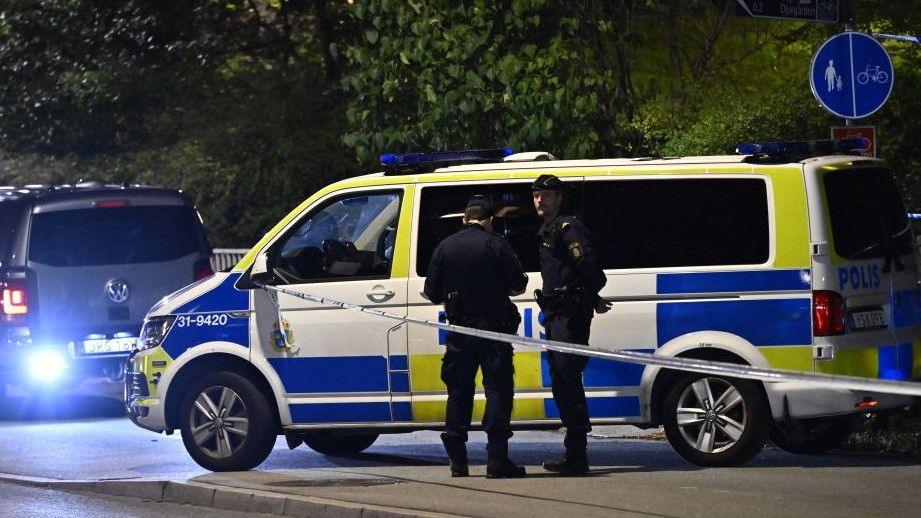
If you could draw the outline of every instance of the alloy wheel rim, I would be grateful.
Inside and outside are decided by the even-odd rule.
[[[676,411],[678,428],[685,441],[696,450],[708,454],[715,454],[728,450],[738,443],[746,427],[748,415],[746,402],[737,388],[729,382],[719,378],[705,377],[695,381],[684,390],[679,398]]]
[[[235,454],[242,446],[248,434],[249,422],[247,410],[242,398],[233,389],[222,386],[213,386],[202,391],[195,400],[190,410],[190,427],[192,438],[199,449],[210,457],[220,459],[227,458]]]

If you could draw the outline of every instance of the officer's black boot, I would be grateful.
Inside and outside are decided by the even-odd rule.
[[[589,466],[587,456],[587,441],[586,432],[582,431],[567,431],[566,437],[564,443],[566,450],[565,458],[554,461],[545,462],[543,466],[546,470],[557,473],[564,476],[575,476],[584,475],[589,472]]]
[[[450,469],[452,477],[467,477],[469,473],[467,450],[465,442],[442,432],[441,438],[451,463]]]
[[[487,446],[488,457],[487,464],[487,472],[486,477],[491,479],[500,478],[520,478],[525,477],[526,473],[525,468],[517,465],[508,458],[508,445],[507,440],[501,441],[490,441]]]

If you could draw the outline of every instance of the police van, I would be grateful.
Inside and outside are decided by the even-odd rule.
[[[588,226],[608,279],[602,295],[614,309],[593,319],[591,346],[794,370],[900,380],[921,378],[921,307],[918,266],[907,216],[889,168],[884,161],[836,152],[838,143],[829,143],[823,156],[808,156],[817,146],[787,144],[742,149],[741,155],[653,159],[555,160],[550,154],[489,151],[483,153],[384,155],[385,172],[347,179],[319,190],[284,218],[232,269],[172,293],[149,310],[140,347],[130,358],[125,396],[133,422],[142,427],[167,434],[179,429],[188,452],[202,466],[213,471],[253,469],[267,457],[280,433],[292,448],[302,443],[324,454],[353,454],[368,448],[380,434],[440,428],[445,420],[446,389],[439,377],[445,332],[259,288],[260,283],[415,318],[444,321],[443,310],[421,296],[429,259],[439,241],[460,228],[464,203],[473,194],[489,195],[498,211],[494,228],[510,242],[530,276],[528,292],[514,299],[522,316],[519,336],[543,338],[543,317],[532,295],[540,285],[537,231],[541,223],[533,208],[530,184],[537,176],[551,172],[569,184],[567,208]],[[752,458],[770,438],[782,448],[799,453],[820,452],[843,440],[855,414],[910,405],[910,398],[786,382],[765,383],[675,371],[592,358],[583,376],[593,424],[663,425],[671,444],[687,461],[706,466],[736,465]],[[547,429],[560,426],[559,411],[552,398],[546,352],[516,346],[514,428]],[[478,392],[474,418],[483,414],[484,397]]]

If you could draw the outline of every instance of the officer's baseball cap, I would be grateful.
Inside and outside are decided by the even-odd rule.
[[[475,206],[479,206],[484,207],[490,217],[493,215],[493,206],[490,198],[484,195],[478,194],[473,196],[468,200],[467,207],[468,208]]]
[[[565,183],[560,180],[557,176],[549,174],[543,174],[536,179],[532,185],[532,191],[544,191],[542,190],[561,191],[566,190],[567,187]]]

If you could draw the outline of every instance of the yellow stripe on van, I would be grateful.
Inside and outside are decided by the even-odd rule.
[[[813,372],[812,346],[763,346],[758,349],[766,358],[771,368],[805,372]]]
[[[411,386],[412,392],[422,392],[439,391],[444,392],[446,388],[440,377],[443,354],[418,354],[409,356],[409,363]],[[523,389],[542,388],[541,364],[539,351],[533,352],[516,352],[514,356],[514,364],[515,370],[514,381],[516,389]],[[482,373],[478,372],[476,378],[476,385],[478,389],[482,389]]]
[[[808,211],[803,173],[800,167],[783,167],[779,168],[769,168],[765,171],[770,175],[773,188],[776,247],[776,253],[773,266],[777,268],[807,268],[811,267]]]
[[[851,349],[837,348],[835,352],[835,358],[832,360],[824,360],[816,362],[818,372],[829,374],[834,374],[874,378],[878,376],[878,347],[868,347],[866,348],[857,348]]]
[[[444,422],[446,417],[446,401],[413,401],[412,406],[413,418],[414,422]],[[515,397],[511,420],[526,420],[545,419],[543,398],[523,398],[519,395]],[[485,409],[485,400],[478,399],[474,401],[473,418],[474,422],[482,420]]]
[[[411,185],[407,185],[404,191],[401,208],[401,211],[397,227],[397,237],[395,243],[408,245],[406,246],[395,246],[394,251],[391,277],[395,278],[405,278],[409,276],[410,262],[410,246],[408,246],[411,240],[412,226],[412,217],[415,194],[415,186]]]

